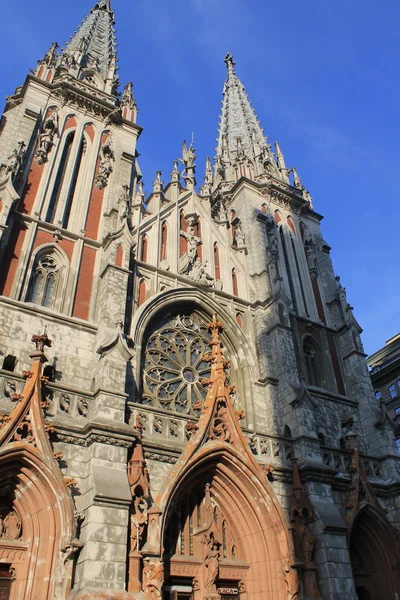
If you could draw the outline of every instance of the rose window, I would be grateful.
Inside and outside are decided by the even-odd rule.
[[[201,406],[205,399],[208,390],[200,383],[204,379],[208,379],[210,375],[210,364],[203,361],[203,356],[210,352],[209,340],[210,336],[205,324],[196,315],[169,317],[164,321],[163,325],[151,334],[146,345],[144,356],[142,403],[148,405],[184,414],[199,416],[201,411]]]

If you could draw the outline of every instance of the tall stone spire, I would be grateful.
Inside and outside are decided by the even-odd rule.
[[[114,13],[111,8],[110,0],[100,0],[91,10],[62,52],[60,66],[69,70],[70,74],[93,85],[110,94],[117,96],[119,80],[117,73],[117,56],[114,23]]]
[[[236,157],[241,153],[250,158],[254,158],[267,150],[267,143],[262,129],[246,93],[243,85],[237,76],[235,70],[235,64],[232,54],[226,54],[225,61],[228,72],[227,79],[224,85],[222,109],[219,131],[219,135],[217,151],[217,156],[225,159],[223,155],[227,153],[231,159]]]

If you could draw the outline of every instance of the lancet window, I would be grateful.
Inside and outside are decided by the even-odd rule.
[[[208,353],[210,336],[205,324],[197,314],[188,315],[167,316],[149,336],[145,348],[143,360],[142,404],[158,407],[170,411],[198,416],[207,393],[207,389],[201,381],[208,378],[210,374],[210,364],[202,359]]]
[[[58,170],[46,216],[46,221],[52,223],[54,220],[63,185],[65,178],[67,167],[70,157],[75,136],[75,132],[70,132],[66,138]]]
[[[26,301],[34,303],[49,308],[53,308],[55,301],[57,289],[59,283],[60,273],[59,265],[53,252],[40,255],[35,261],[26,297]]]
[[[322,387],[322,367],[321,363],[320,350],[316,343],[310,338],[306,338],[303,344],[303,349],[304,357],[306,365],[307,377],[307,384]]]

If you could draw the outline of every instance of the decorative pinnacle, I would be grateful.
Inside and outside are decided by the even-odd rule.
[[[228,71],[228,73],[230,73],[234,71],[235,62],[231,53],[227,53],[225,57],[224,61],[227,67]]]
[[[45,347],[51,347],[52,343],[47,334],[47,326],[45,326],[43,334],[33,335],[32,340],[33,344],[34,342],[36,346],[36,351],[42,353],[43,355]]]

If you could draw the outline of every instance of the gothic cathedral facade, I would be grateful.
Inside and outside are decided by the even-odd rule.
[[[180,161],[175,161],[167,184],[157,171],[150,196],[145,196],[136,147],[141,132],[131,83],[119,94],[113,11],[109,0],[98,1],[63,51],[55,43],[6,103],[0,126],[0,592],[1,600],[310,600],[395,600],[400,598],[400,461],[389,416],[376,401],[368,373],[358,325],[339,278],[335,276],[313,201],[294,168],[287,168],[281,148],[268,143],[228,53],[217,153],[213,163],[207,157],[204,183],[197,188],[194,144],[184,144]]]

